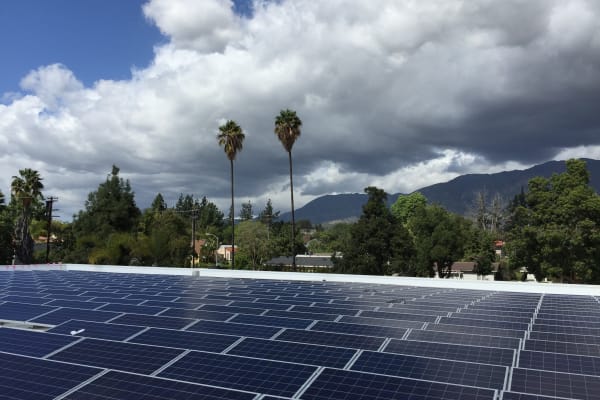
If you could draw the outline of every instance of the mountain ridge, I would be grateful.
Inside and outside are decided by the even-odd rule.
[[[565,172],[566,168],[565,161],[550,161],[522,170],[503,171],[491,174],[465,174],[442,183],[437,183],[414,191],[420,192],[427,198],[429,203],[439,204],[448,210],[465,216],[473,207],[476,193],[484,190],[490,200],[497,192],[505,203],[511,200],[523,188],[526,192],[528,181],[532,178],[538,176],[549,178],[552,174]],[[321,224],[336,221],[353,220],[361,216],[363,206],[367,200],[367,195],[363,193],[345,193],[343,194],[327,194],[314,199],[295,211],[296,220],[309,220],[314,224]],[[600,160],[581,158],[587,163],[587,168],[590,173],[590,184],[596,191],[600,193]],[[388,205],[393,204],[402,193],[388,194]],[[280,220],[287,221],[291,220],[291,212],[280,215]]]

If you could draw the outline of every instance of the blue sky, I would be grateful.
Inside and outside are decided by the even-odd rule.
[[[366,186],[378,186],[390,193],[405,193],[467,173],[489,173],[525,167],[548,160],[575,157],[600,158],[600,2],[596,0],[433,0],[411,1],[383,0],[65,0],[0,0],[0,191],[9,194],[11,177],[23,168],[36,168],[44,179],[46,194],[60,197],[60,208],[67,218],[84,207],[87,194],[97,188],[115,163],[134,188],[139,206],[145,208],[160,191],[170,205],[183,193],[207,197],[226,210],[229,202],[229,163],[215,139],[220,124],[231,118],[240,124],[246,133],[244,149],[236,158],[236,204],[249,200],[260,209],[271,198],[275,209],[289,211],[289,181],[286,155],[273,133],[273,120],[282,108],[295,109],[303,122],[302,135],[294,146],[294,189],[298,208],[317,196],[334,193],[362,192]]]

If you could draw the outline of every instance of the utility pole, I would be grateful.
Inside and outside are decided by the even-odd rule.
[[[46,251],[46,263],[49,263],[50,244],[51,230],[53,203],[58,201],[58,198],[54,197],[49,197],[46,201],[46,208],[47,224],[47,228]]]
[[[191,267],[193,268],[195,265],[195,259],[196,251],[195,253],[196,243],[196,221],[198,218],[197,211],[198,210],[194,208],[192,211],[191,215],[192,221],[192,260]]]

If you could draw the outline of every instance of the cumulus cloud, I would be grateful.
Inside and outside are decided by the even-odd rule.
[[[22,93],[9,95],[0,107],[0,144],[8,151],[0,159],[1,171],[13,171],[0,178],[1,188],[8,188],[8,177],[23,167],[38,168],[48,181],[47,189],[71,202],[65,209],[82,209],[86,194],[104,180],[114,162],[126,178],[130,178],[141,206],[147,206],[158,191],[173,201],[180,192],[206,195],[226,210],[229,190],[228,161],[214,139],[221,121],[234,118],[247,133],[244,149],[236,160],[236,192],[241,201],[250,200],[259,207],[270,197],[278,209],[288,210],[287,156],[273,133],[274,116],[283,108],[295,109],[303,121],[303,132],[293,150],[298,205],[318,195],[335,192],[361,192],[365,186],[376,184],[391,193],[410,191],[463,174],[522,167],[561,156],[596,155],[600,140],[600,117],[596,109],[600,98],[600,7],[595,0],[486,0],[368,1],[306,0],[254,1],[252,16],[237,16],[230,0],[150,0],[142,11],[170,40],[155,48],[155,57],[147,68],[135,70],[130,81],[101,80],[85,88],[64,65],[43,66],[27,75],[21,82]]]

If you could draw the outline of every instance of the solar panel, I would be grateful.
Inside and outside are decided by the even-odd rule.
[[[250,358],[192,351],[158,374],[160,376],[180,380],[250,391],[292,397],[315,371],[316,367],[304,365]]]
[[[528,334],[531,339],[564,342],[581,343],[593,345],[600,345],[600,336],[585,335],[565,334],[548,332],[536,331],[532,331]]]
[[[528,329],[528,324],[520,322],[514,322],[498,321],[482,319],[477,319],[454,317],[442,317],[439,321],[440,324],[453,324],[467,326],[482,327],[491,328],[508,329],[524,331]]]
[[[45,305],[60,307],[66,307],[84,309],[94,309],[102,306],[108,304],[106,303],[86,301],[66,300],[52,300]]]
[[[197,310],[191,310],[172,308],[160,314],[160,316],[168,316],[185,318],[202,319],[206,320],[223,321],[227,320],[232,317],[236,313],[229,312],[207,311],[203,309]]]
[[[296,305],[289,310],[292,311],[314,313],[326,314],[341,315],[356,315],[361,309],[351,309],[339,307],[312,306],[302,306]]]
[[[418,379],[496,389],[502,389],[504,385],[508,368],[500,366],[437,359],[433,358],[419,357],[396,354],[365,351],[358,358],[351,367],[351,370]]]
[[[525,341],[525,350],[555,353],[573,354],[574,355],[591,356],[600,357],[600,345],[577,343],[573,343],[539,340],[529,340]]]
[[[221,334],[237,336],[244,336],[262,338],[269,338],[279,332],[280,328],[268,326],[254,325],[250,324],[230,323],[200,320],[193,325],[186,328],[186,331],[195,331]]]
[[[150,374],[162,366],[182,353],[182,350],[170,348],[112,341],[87,338],[61,351],[52,355],[50,359],[124,371],[146,374]]]
[[[70,320],[49,330],[46,332],[65,334],[69,335],[73,332],[77,336],[88,337],[111,340],[124,340],[132,335],[145,329],[144,327],[97,322],[78,320]]]
[[[99,309],[101,310],[128,313],[135,314],[154,315],[167,309],[163,307],[156,307],[137,305],[120,304],[116,303],[106,305]]]
[[[247,338],[237,344],[226,353],[228,354],[258,358],[264,358],[272,360],[339,368],[343,368],[357,352],[354,350],[345,348],[299,343],[295,343],[276,340],[270,340]]]
[[[268,310],[264,315],[268,316],[272,316],[290,318],[310,319],[314,319],[328,321],[333,321],[339,317],[338,315],[317,313],[301,312],[290,311],[272,310]]]
[[[273,310],[285,310],[289,308],[289,306],[285,304],[276,303],[272,302],[252,302],[234,301],[228,306],[233,307],[256,308],[266,309]]]
[[[258,315],[264,313],[266,310],[266,308],[260,308],[257,304],[255,308],[245,307],[222,306],[218,305],[204,305],[199,309],[206,311],[212,311],[228,313],[236,313]]]
[[[287,329],[277,336],[277,340],[283,340],[287,341],[322,345],[346,347],[356,349],[377,350],[381,347],[385,340],[385,338],[328,332],[324,332],[305,330]]]
[[[537,351],[522,350],[520,353],[518,366],[522,368],[539,369],[544,370],[577,374],[584,374],[600,376],[600,357],[592,357],[576,355],[555,353],[548,353]]]
[[[29,356],[38,357],[42,357],[75,341],[79,339],[72,337],[54,334],[48,334],[41,332],[30,331],[19,329],[4,328],[0,330],[0,351]]]
[[[51,400],[84,382],[101,372],[100,369],[77,365],[55,362],[42,359],[8,354],[0,352],[0,398],[7,399],[24,399]]]
[[[257,394],[207,386],[170,380],[115,371],[110,371],[65,397],[66,400],[137,400],[141,399],[148,400],[198,399],[215,400],[225,399],[232,400],[253,400]]]
[[[128,342],[133,342],[143,344],[172,347],[183,349],[189,349],[219,353],[226,349],[238,340],[240,337],[207,333],[187,331],[181,331],[152,328],[133,338]]]
[[[47,306],[30,304],[23,304],[11,302],[6,302],[0,305],[0,319],[6,320],[25,321],[35,318],[37,316],[47,313],[56,309],[55,307],[51,307]]]
[[[105,322],[120,315],[120,313],[114,312],[90,310],[71,308],[61,308],[31,320],[34,322],[55,325],[63,323],[72,319],[78,319],[99,322]]]
[[[482,335],[498,336],[502,337],[523,338],[525,333],[521,330],[495,328],[483,327],[479,326],[459,325],[445,324],[439,323],[441,324],[430,324],[424,329],[431,331],[439,331],[459,333]]]
[[[364,311],[359,315],[362,317],[367,317],[385,319],[392,319],[413,321],[428,322],[434,322],[437,318],[438,315],[425,315],[402,313],[391,312],[369,311]]]
[[[392,339],[383,351],[393,353],[395,353],[452,360],[506,366],[512,366],[515,355],[515,350],[509,349],[496,348],[438,343],[408,340],[400,340]]]
[[[367,325],[346,323],[342,323],[319,321],[309,329],[316,331],[321,331],[343,333],[359,335],[386,337],[396,338],[400,339],[406,334],[406,329],[380,326]]]
[[[397,328],[406,328],[419,329],[424,326],[424,322],[415,321],[392,319],[374,318],[359,316],[358,317],[352,316],[344,316],[337,322],[353,323],[358,324],[383,326]]]
[[[306,328],[313,323],[313,320],[293,318],[274,317],[253,315],[246,315],[240,314],[230,320],[230,322],[261,325],[278,327],[287,328],[292,328],[301,329]]]
[[[313,400],[346,399],[379,400],[409,399],[415,400],[490,400],[495,398],[495,390],[470,387],[395,377],[334,369],[325,368],[302,394],[302,399]]]
[[[23,304],[35,304],[39,305],[47,303],[51,301],[51,298],[42,297],[34,296],[36,297],[30,296],[9,295],[1,299],[6,302],[11,302]]]
[[[528,394],[512,392],[503,392],[502,400],[550,400],[557,399],[554,397],[549,397],[545,396]]]
[[[463,333],[458,333],[438,331],[422,330],[412,330],[407,337],[407,339],[442,343],[477,346],[514,349],[518,349],[521,344],[521,340],[517,338],[481,335],[474,335]]]
[[[530,369],[514,368],[513,370],[510,391],[520,392],[573,399],[600,399],[600,377],[595,376],[560,373]]]
[[[116,323],[121,324],[163,328],[174,329],[181,329],[189,325],[195,321],[193,319],[162,316],[158,316],[137,314],[125,314],[112,320],[111,323]]]

